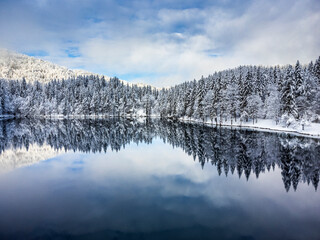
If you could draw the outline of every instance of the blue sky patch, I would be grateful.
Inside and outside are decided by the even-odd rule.
[[[79,53],[79,48],[77,47],[71,47],[67,49],[66,48],[65,52],[69,58],[76,58],[81,56],[80,51]]]
[[[35,51],[30,51],[24,52],[22,53],[29,56],[38,57],[42,57],[49,56],[48,52],[47,52],[43,50],[33,50]]]

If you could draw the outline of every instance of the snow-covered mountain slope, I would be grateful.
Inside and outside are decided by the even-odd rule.
[[[0,173],[6,172],[14,169],[17,168],[28,166],[32,165],[56,156],[60,153],[57,151],[53,149],[48,145],[38,146],[37,144],[33,144],[28,147],[28,149],[24,148],[18,149],[12,149],[6,150],[2,153],[0,155]]]
[[[20,80],[24,77],[28,81],[33,81],[48,82],[54,79],[66,79],[71,77],[75,77],[79,75],[98,75],[82,70],[72,70],[58,65],[53,63],[25,55],[16,53],[5,49],[0,49],[0,79]]]
[[[92,75],[99,75],[100,77],[104,76],[107,81],[110,77],[108,76],[94,73],[83,70],[77,69],[69,69],[65,67],[44,60],[13,52],[6,49],[0,49],[0,79],[16,80],[20,80],[24,78],[29,82],[38,81],[44,83],[48,82],[54,79],[67,79],[72,77]],[[137,86],[141,87],[148,86],[141,83],[136,83]],[[132,85],[134,84],[123,80],[119,80],[126,84]]]

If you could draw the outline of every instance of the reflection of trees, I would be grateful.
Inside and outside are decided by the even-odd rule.
[[[216,166],[218,173],[226,175],[236,173],[239,177],[244,176],[247,180],[252,173],[258,178],[260,174],[275,168],[276,164],[280,168],[285,189],[289,191],[291,185],[295,191],[300,181],[311,183],[317,189],[319,181],[320,162],[318,158],[320,154],[320,144],[319,140],[272,133],[255,132],[246,130],[232,130],[224,128],[213,128],[208,126],[148,119],[143,122],[119,119],[97,120],[25,120],[18,120],[0,121],[0,153],[10,148],[16,148],[27,147],[35,143],[39,145],[48,144],[56,150],[68,150],[88,152],[105,152],[109,149],[118,151],[130,143],[152,143],[152,139],[157,136],[169,143],[174,147],[180,147],[189,155],[193,156],[194,160],[198,159],[202,167],[209,163]]]

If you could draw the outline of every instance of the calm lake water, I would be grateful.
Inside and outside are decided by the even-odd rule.
[[[57,120],[53,121],[15,120],[0,122],[0,239],[242,239],[320,239],[320,194],[317,190],[319,182],[320,160],[320,140],[280,134],[218,128],[156,120],[133,121],[116,119],[110,120]]]

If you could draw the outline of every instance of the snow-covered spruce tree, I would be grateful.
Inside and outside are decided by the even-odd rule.
[[[248,103],[247,108],[248,116],[252,119],[253,125],[256,121],[257,124],[257,119],[261,116],[263,115],[263,108],[262,110],[263,103],[260,96],[256,93],[252,93],[254,94],[249,95],[247,99]]]
[[[265,75],[261,66],[259,66],[254,68],[254,76],[253,83],[256,95],[257,94],[258,94],[263,102],[265,101],[266,93],[266,84],[267,84]]]
[[[320,122],[320,117],[319,119],[320,111],[320,81],[317,76],[317,67],[320,74],[320,59],[319,59],[315,62],[318,62],[318,66],[314,65],[311,61],[306,69],[305,68],[304,74],[304,78],[305,92],[306,96],[305,99],[306,107],[306,111],[308,112],[304,118],[306,118],[312,121]]]
[[[221,82],[221,88],[220,93],[221,91],[221,96],[218,98],[220,99],[218,105],[219,105],[219,109],[220,113],[219,115],[220,123],[221,125],[224,119],[225,123],[228,119],[227,103],[228,101],[226,97],[227,87],[228,86],[230,81],[230,77],[227,71],[223,71],[222,73]]]
[[[196,98],[196,88],[197,84],[195,79],[194,81],[190,83],[190,86],[187,93],[186,100],[186,105],[185,103],[186,109],[186,118],[187,116],[190,120],[193,115],[194,111],[195,100]]]
[[[253,93],[253,79],[251,71],[249,68],[246,74],[246,75],[240,83],[240,108],[241,120],[244,121],[242,120],[248,121],[249,117],[248,101],[248,97]]]
[[[161,118],[165,118],[166,116],[166,108],[165,106],[167,105],[166,98],[166,91],[167,91],[166,89],[162,89],[160,92],[157,103],[155,106],[156,107],[155,111],[159,114]]]
[[[167,96],[166,97],[166,105],[164,106],[166,110],[166,117],[171,117],[169,118],[173,117],[173,115],[175,111],[174,95],[173,95],[174,93],[172,87],[168,92]]]
[[[151,94],[147,93],[147,95],[146,93],[142,99],[142,101],[146,117],[147,115],[149,118],[152,113],[152,110],[154,102],[154,98]]]
[[[222,122],[222,110],[223,112],[222,105],[223,105],[222,100],[222,76],[221,72],[218,73],[214,75],[216,75],[215,79],[214,90],[214,101],[213,105],[215,118],[215,122],[217,125],[218,116],[219,118],[220,125]]]
[[[296,93],[296,83],[294,74],[294,70],[290,64],[287,68],[286,72],[282,86],[281,97],[281,109],[282,119],[283,123],[287,126],[298,117],[298,110],[297,108],[295,95]]]
[[[177,97],[177,117],[180,118],[184,116],[185,116],[186,112],[184,111],[186,111],[185,107],[186,95],[187,83],[183,83],[182,87],[181,88],[177,87],[176,90],[178,92]]]
[[[278,124],[280,116],[280,95],[276,85],[272,80],[268,85],[267,87],[268,89],[268,94],[266,98],[265,106],[266,114],[266,118],[269,119],[275,120],[276,124]]]
[[[304,86],[305,88],[304,81],[301,66],[299,62],[300,61],[297,61],[295,67],[294,72],[295,88],[296,86],[295,93],[294,97],[295,96],[297,108],[297,118],[301,118],[305,109],[305,91]]]
[[[210,118],[211,124],[213,121],[213,117],[212,104],[214,101],[214,93],[212,89],[209,89],[206,94],[203,100],[204,104],[204,114],[206,119]]]
[[[4,92],[2,87],[1,85],[1,81],[0,83],[0,115],[1,117],[4,113],[5,108],[4,103]]]
[[[204,99],[206,91],[205,86],[205,82],[203,76],[202,76],[197,85],[197,92],[194,107],[194,112],[193,117],[202,121],[203,123],[205,120],[205,114]]]
[[[314,75],[317,79],[320,84],[320,55],[319,58],[315,61],[314,66],[313,73]]]
[[[225,92],[226,106],[226,110],[229,118],[230,118],[231,124],[232,126],[234,120],[236,121],[239,110],[239,103],[240,105],[239,98],[239,85],[235,76],[234,72],[232,72],[230,81],[229,81]]]

